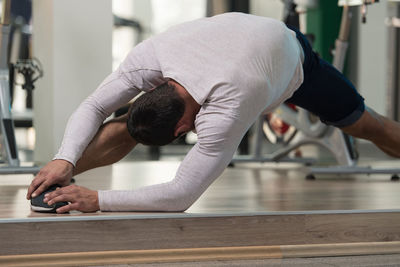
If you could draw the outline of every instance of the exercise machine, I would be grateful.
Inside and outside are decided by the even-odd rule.
[[[255,138],[253,154],[248,156],[239,156],[234,158],[232,163],[241,162],[296,162],[311,165],[316,160],[304,158],[289,157],[288,154],[304,145],[312,144],[323,147],[333,155],[337,163],[335,166],[323,167],[309,167],[306,179],[315,179],[315,175],[322,174],[390,174],[393,180],[399,180],[400,169],[396,168],[391,169],[385,168],[380,169],[367,166],[365,167],[357,166],[358,154],[353,138],[343,133],[337,128],[330,126],[324,124],[307,111],[299,107],[294,108],[283,104],[274,111],[274,115],[278,117],[290,127],[294,129],[290,132],[287,131],[276,139],[283,143],[283,147],[270,154],[266,155],[262,154],[262,144],[265,139],[264,134],[268,136],[268,132],[272,130],[268,125],[269,121],[265,119],[265,115],[260,116],[255,125]],[[350,5],[362,5],[362,20],[365,24],[367,6],[379,1],[369,0],[358,1],[352,0],[340,0],[339,5],[343,7],[341,24],[339,35],[335,43],[334,57],[333,64],[339,71],[343,70],[344,62],[348,44],[348,40],[352,15],[350,9]]]
[[[388,32],[387,36],[388,40],[388,53],[387,57],[388,63],[387,75],[388,81],[388,90],[387,105],[388,109],[387,112],[389,117],[397,121],[400,121],[400,52],[399,48],[400,44],[400,0],[388,0],[388,16],[385,21],[388,28]]]
[[[40,167],[36,166],[22,166],[18,154],[18,149],[16,144],[14,126],[11,111],[11,100],[10,89],[13,85],[13,80],[14,68],[10,72],[8,56],[9,43],[10,27],[10,16],[11,0],[3,0],[2,14],[0,24],[0,127],[1,135],[0,139],[1,153],[3,156],[3,161],[0,167],[0,174],[21,174],[30,173],[34,174],[40,171]],[[35,72],[35,69],[40,67],[34,63],[23,62],[18,62],[16,70],[24,74],[27,83],[24,83],[32,88],[34,82],[38,77],[29,80],[32,76],[32,71]]]

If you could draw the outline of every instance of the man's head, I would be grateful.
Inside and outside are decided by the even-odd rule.
[[[183,98],[178,93],[175,87],[172,83],[165,82],[151,91],[140,96],[131,106],[128,113],[127,127],[130,134],[137,142],[147,145],[161,146],[172,142],[176,138],[175,129],[178,122],[183,116],[185,109],[185,103]]]

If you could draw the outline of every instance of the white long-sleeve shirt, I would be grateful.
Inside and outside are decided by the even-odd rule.
[[[142,91],[148,91],[170,78],[182,85],[201,107],[195,119],[195,127],[198,137],[198,141],[186,156],[180,166],[174,179],[169,182],[126,191],[99,191],[100,209],[104,211],[181,211],[189,208],[207,188],[222,172],[230,162],[244,134],[261,113],[271,111],[291,96],[303,81],[302,56],[302,49],[295,36],[283,23],[273,19],[238,13],[228,13],[209,18],[205,18],[177,25],[162,33],[146,40],[135,47],[116,71],[106,78],[96,91],[83,102],[70,118],[61,147],[55,159],[63,159],[75,164],[106,118],[117,109],[128,102]]]

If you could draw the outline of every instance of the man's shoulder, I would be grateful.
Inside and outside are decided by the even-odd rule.
[[[120,65],[118,70],[120,77],[126,80],[132,86],[144,91],[149,90],[153,88],[159,84],[165,81],[158,61],[153,48],[150,41],[145,40],[133,48],[124,60]]]
[[[132,49],[128,54],[121,64],[121,68],[124,73],[132,72],[142,70],[155,70],[160,71],[160,66],[157,59],[154,49],[150,40],[146,40],[133,47]]]

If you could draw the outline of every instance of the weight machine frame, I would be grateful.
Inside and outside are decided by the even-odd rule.
[[[3,0],[3,9],[0,24],[0,130],[2,135],[0,141],[2,153],[5,157],[5,162],[0,165],[0,174],[37,174],[41,168],[37,166],[21,166],[18,154],[18,150],[15,138],[15,130],[11,112],[10,89],[10,72],[8,58],[8,53],[10,29],[10,16],[11,0]]]
[[[322,174],[390,174],[392,180],[399,180],[400,168],[373,168],[369,166],[357,166],[358,156],[357,150],[351,137],[343,133],[336,127],[326,125],[321,122],[315,123],[311,122],[309,112],[303,109],[297,107],[297,112],[283,104],[274,111],[275,115],[290,125],[294,126],[298,130],[294,138],[287,143],[286,146],[270,154],[263,155],[261,150],[264,137],[263,129],[264,115],[260,116],[255,124],[255,135],[256,139],[254,143],[253,154],[248,156],[237,156],[232,160],[232,164],[240,162],[291,162],[304,163],[309,166],[316,161],[312,159],[288,157],[288,154],[301,146],[309,144],[313,144],[324,147],[335,157],[338,165],[327,167],[311,167],[307,168],[306,179],[315,179],[315,175]],[[348,43],[352,14],[348,5],[344,1],[339,35],[335,43],[333,66],[341,72],[343,69]],[[373,2],[368,2],[364,0],[363,5],[371,4]],[[363,13],[363,22],[365,22],[365,14]],[[363,12],[367,9],[363,6]]]

